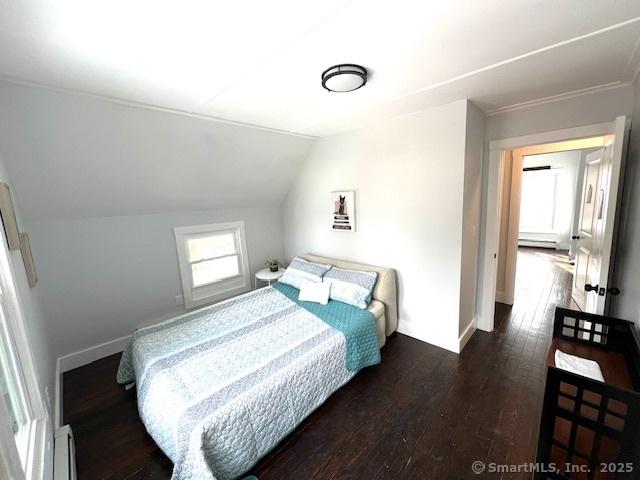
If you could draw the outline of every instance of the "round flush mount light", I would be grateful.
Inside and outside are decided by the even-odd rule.
[[[322,73],[322,86],[327,90],[333,92],[348,92],[356,90],[365,85],[367,81],[367,70],[361,66],[353,64],[340,64],[329,68]]]

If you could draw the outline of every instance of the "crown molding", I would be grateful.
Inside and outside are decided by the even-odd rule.
[[[530,57],[590,38],[639,22],[640,22],[640,16],[605,27],[589,33],[568,39],[519,55],[477,69],[451,78],[404,93],[392,98],[392,100],[398,100],[434,89],[472,76],[523,60]],[[634,50],[632,57],[636,51]]]
[[[42,89],[89,98],[131,108],[154,111],[193,118],[208,121],[264,131],[278,134],[310,139],[315,140],[320,137],[295,132],[267,127],[254,124],[230,120],[218,117],[177,109],[112,97],[79,90],[71,89],[30,81],[15,77],[0,74],[0,81],[7,83],[16,85]]]
[[[519,110],[541,105],[547,104],[582,96],[631,86],[632,82],[617,81],[604,84],[559,94],[540,98],[524,102],[508,105],[485,111],[486,117]]]

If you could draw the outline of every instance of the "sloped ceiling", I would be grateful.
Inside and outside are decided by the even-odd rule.
[[[639,63],[640,7],[639,0],[465,0],[429,1],[337,0],[311,1],[289,0],[166,0],[27,0],[0,3],[0,74],[13,81],[25,81],[314,136],[323,136],[357,127],[378,119],[399,115],[466,97],[488,112],[537,99],[628,83],[635,77]],[[332,94],[321,89],[320,74],[326,67],[343,62],[360,63],[369,69],[372,77],[366,87],[350,94]]]
[[[0,154],[8,169],[22,216],[27,221],[66,219],[160,213],[233,207],[280,205],[308,154],[314,139],[124,105],[67,93],[0,82]]]

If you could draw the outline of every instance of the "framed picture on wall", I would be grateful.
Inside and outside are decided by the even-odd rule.
[[[356,228],[355,191],[336,191],[331,193],[331,227],[333,231],[350,232],[355,232]]]

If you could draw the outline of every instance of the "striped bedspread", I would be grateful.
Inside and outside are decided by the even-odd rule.
[[[122,357],[117,376],[119,384],[136,383],[139,414],[149,433],[174,464],[172,480],[223,480],[236,478],[248,470],[334,392],[353,377],[355,370],[346,367],[347,343],[344,333],[336,329],[274,288],[269,286],[135,332]],[[375,326],[372,319],[367,327],[375,338]]]

